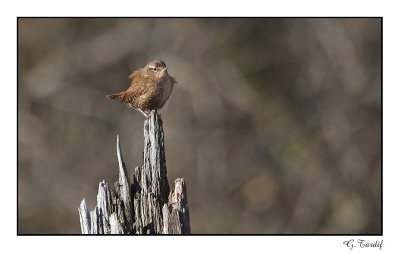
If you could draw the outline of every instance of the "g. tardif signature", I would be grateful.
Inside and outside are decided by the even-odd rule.
[[[377,240],[374,242],[370,242],[366,240],[360,239],[359,239],[355,241],[354,239],[349,239],[351,240],[345,241],[342,243],[345,245],[352,250],[352,249],[357,247],[362,248],[379,248],[379,250],[381,250],[383,246],[383,240]]]

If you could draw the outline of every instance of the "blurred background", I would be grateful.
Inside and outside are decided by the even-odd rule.
[[[78,207],[82,198],[86,199],[90,210],[94,209],[99,182],[104,179],[111,184],[118,180],[118,165],[116,153],[116,134],[120,136],[123,155],[131,178],[135,167],[142,164],[144,116],[117,101],[105,99],[105,95],[122,91],[129,87],[129,74],[154,58],[166,61],[170,74],[178,80],[170,99],[160,112],[164,123],[167,168],[170,186],[177,177],[186,178],[192,233],[328,234],[332,233],[381,234],[381,177],[382,167],[381,118],[381,65],[381,19],[331,18],[320,19],[290,18],[204,18],[122,18],[50,18],[40,19],[18,18],[18,233],[80,234]]]

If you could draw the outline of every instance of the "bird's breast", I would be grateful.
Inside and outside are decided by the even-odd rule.
[[[146,92],[142,96],[138,97],[133,106],[141,109],[147,111],[155,109],[161,109],[165,103],[168,99],[172,91],[174,83],[171,79],[167,77],[155,82],[145,85]]]
[[[162,82],[161,89],[161,100],[163,101],[163,105],[169,97],[172,91],[173,87],[173,82],[168,78]]]

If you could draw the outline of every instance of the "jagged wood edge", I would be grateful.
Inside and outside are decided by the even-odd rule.
[[[143,162],[143,166],[135,168],[134,181],[132,185],[130,185],[127,175],[125,163],[124,163],[120,146],[119,137],[117,134],[117,154],[119,166],[119,179],[114,186],[114,190],[110,191],[108,185],[104,180],[99,183],[99,190],[97,198],[97,204],[94,210],[89,213],[87,207],[85,199],[83,199],[78,210],[80,219],[82,234],[103,234],[115,233],[122,234],[141,233],[187,234],[191,232],[190,228],[189,213],[187,198],[186,187],[183,177],[175,180],[175,188],[169,193],[168,200],[166,204],[165,192],[169,191],[168,181],[166,175],[166,166],[163,136],[162,121],[156,111],[152,111],[150,119],[146,120],[144,127],[145,142]],[[147,176],[153,177],[153,175],[160,176],[160,181],[157,181],[159,189],[154,189],[154,185],[150,186],[152,190],[149,195],[148,187],[142,188],[148,185]],[[143,209],[144,205],[149,205],[148,211],[151,213],[149,220],[145,220]],[[148,155],[150,167],[144,170],[146,154]],[[159,175],[154,170],[158,164],[160,172]],[[150,198],[154,192],[158,193],[156,198]],[[153,229],[149,229],[149,224],[153,225]],[[151,144],[150,148],[145,145]],[[133,204],[132,201],[131,194],[133,197]],[[144,220],[146,224],[143,226]]]

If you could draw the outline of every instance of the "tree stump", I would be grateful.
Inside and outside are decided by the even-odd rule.
[[[111,187],[103,180],[99,185],[97,200],[97,204],[93,211],[88,211],[85,199],[83,199],[78,209],[80,220],[82,234],[190,234],[190,230],[189,213],[185,182],[183,178],[176,179],[174,189],[170,191],[167,176],[164,146],[164,137],[162,121],[156,110],[152,111],[150,117],[144,121],[144,142],[143,165],[135,168],[133,178],[132,184],[130,184],[121,151],[119,138],[117,134],[117,154],[119,166],[119,180]]]

